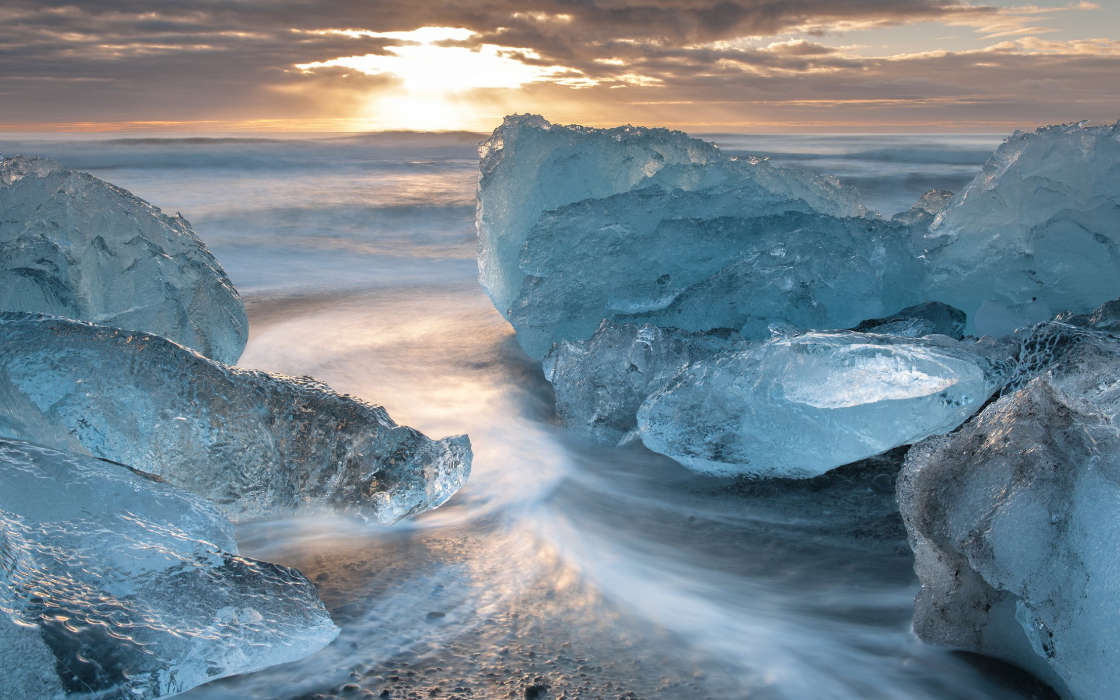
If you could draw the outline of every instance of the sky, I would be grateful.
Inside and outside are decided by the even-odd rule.
[[[0,132],[175,132],[206,133],[416,130],[490,131],[507,113],[534,112],[556,122],[604,126],[626,123],[675,127],[698,132],[997,132],[1067,121],[1113,122],[1120,118],[1120,0],[963,3],[959,0],[346,0],[178,0],[174,2],[6,0],[0,5]]]

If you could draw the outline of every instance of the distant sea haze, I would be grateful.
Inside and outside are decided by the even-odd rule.
[[[179,212],[188,218],[243,292],[283,288],[289,291],[345,289],[427,279],[436,268],[448,268],[440,275],[470,276],[475,252],[473,222],[479,134],[456,132],[447,134],[412,133],[290,138],[93,138],[77,140],[0,141],[0,153],[38,154],[55,159],[69,167],[85,170],[132,191],[172,214]],[[796,165],[834,175],[859,189],[870,207],[887,216],[907,208],[929,188],[959,190],[976,172],[1003,136],[991,135],[777,135],[707,134],[729,154],[766,155],[778,163]]]

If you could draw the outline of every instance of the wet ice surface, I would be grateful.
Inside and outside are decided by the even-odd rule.
[[[218,363],[158,336],[42,315],[2,312],[0,324],[0,434],[135,465],[193,493],[211,499],[231,517],[240,520],[329,508],[386,524],[442,505],[469,477],[471,454],[468,437],[460,435],[435,441],[408,426],[396,424],[383,408],[336,392],[318,380],[243,370]]]
[[[968,315],[969,328],[978,334],[1002,335],[1019,327],[1046,320],[1062,310],[1085,312],[1120,293],[1115,273],[1120,257],[1117,250],[1116,223],[1120,208],[1120,122],[1113,125],[1087,126],[1082,124],[1053,126],[1011,136],[993,153],[980,174],[937,215],[923,241],[929,266],[928,296],[961,307]]]
[[[50,161],[36,158],[0,157],[0,262],[0,310],[53,314],[162,335],[223,362],[237,362],[249,332],[242,303],[222,268],[183,218],[169,216],[126,191],[83,172],[65,169]]]
[[[716,474],[797,477],[815,476],[832,469],[932,435],[949,432],[978,410],[1003,381],[999,366],[985,355],[986,344],[937,336],[907,338],[852,332],[814,332],[765,342],[749,349],[728,351],[696,360],[644,401],[637,413],[639,435],[644,445],[693,469]]]
[[[922,586],[915,608],[915,629],[924,639],[1010,659],[1050,679],[1074,698],[1110,698],[1120,678],[1111,657],[1117,626],[1116,550],[1120,537],[1111,514],[1116,506],[1120,434],[1115,423],[1118,410],[1116,360],[1120,347],[1115,336],[1097,329],[1114,327],[1117,305],[1114,301],[1091,314],[1043,324],[1023,333],[1015,382],[994,402],[954,433],[919,443],[911,449],[900,477],[899,504],[911,538]]]
[[[325,647],[338,633],[320,602],[314,585],[296,570],[238,556],[232,527],[209,502],[118,464],[5,439],[0,441],[0,661],[4,669],[0,682],[0,696],[7,698],[40,698],[90,694],[108,698],[152,698],[178,693],[207,681],[297,659]]]
[[[320,378],[338,390],[383,403],[394,419],[435,436],[469,432],[475,454],[471,482],[442,508],[392,529],[357,529],[342,521],[288,520],[240,527],[237,537],[243,554],[298,567],[319,584],[325,603],[342,630],[337,642],[303,662],[197,688],[187,698],[362,697],[518,698],[987,698],[1049,697],[1016,672],[923,645],[909,632],[917,581],[893,499],[893,464],[870,464],[802,482],[739,482],[696,475],[641,448],[596,448],[568,435],[554,420],[550,388],[475,281],[472,196],[478,166],[472,143],[402,154],[351,143],[311,151],[330,154],[330,165],[284,169],[295,147],[145,145],[142,160],[131,146],[83,146],[80,164],[170,210],[183,210],[245,294],[253,329],[241,366]],[[883,184],[873,205],[888,212],[904,210],[940,176],[909,162],[889,168],[894,185]],[[768,151],[793,152],[801,140],[757,139]],[[855,139],[840,139],[830,158],[866,148]],[[882,171],[884,161],[849,159],[850,170]],[[951,166],[974,174],[994,144],[985,143],[977,160]]]

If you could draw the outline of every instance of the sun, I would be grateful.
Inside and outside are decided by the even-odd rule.
[[[439,130],[471,128],[493,120],[489,110],[466,98],[467,93],[479,90],[513,90],[530,83],[557,79],[560,75],[571,82],[573,73],[570,67],[539,65],[540,55],[531,50],[486,43],[475,45],[448,45],[448,42],[466,42],[478,34],[470,29],[451,27],[422,27],[414,30],[399,32],[379,32],[346,29],[317,31],[359,38],[392,39],[395,43],[384,48],[384,53],[347,56],[296,65],[297,69],[306,72],[327,68],[347,68],[369,75],[383,75],[395,78],[396,87],[372,95],[367,106],[367,117],[377,129]]]

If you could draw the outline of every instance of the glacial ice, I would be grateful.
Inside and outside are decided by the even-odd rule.
[[[586,439],[603,444],[617,444],[630,438],[637,429],[637,411],[646,397],[663,387],[690,363],[722,351],[748,346],[749,342],[733,331],[690,332],[648,325],[622,324],[605,321],[594,335],[586,341],[563,341],[554,346],[543,362],[545,376],[553,384],[557,414],[568,429]]]
[[[1111,126],[1061,125],[1013,135],[990,158],[979,175],[937,215],[923,241],[929,266],[926,298],[937,299],[961,308],[968,314],[971,333],[997,335],[1053,317],[1061,309],[1081,313],[1120,294],[1120,153],[1120,122]]]
[[[963,338],[966,325],[966,314],[959,309],[939,302],[927,302],[905,308],[887,317],[864,320],[852,329],[859,332],[881,334],[913,338],[936,334],[945,335],[958,340]]]
[[[875,262],[892,253],[897,231],[882,222],[837,220],[867,213],[854,190],[805,171],[779,168],[765,160],[727,158],[713,145],[678,132],[630,127],[602,130],[576,126],[556,126],[535,115],[508,116],[482,149],[477,219],[480,279],[497,308],[518,329],[518,340],[530,355],[539,359],[559,339],[579,340],[590,336],[604,318],[640,317],[639,321],[702,330],[751,320],[749,293],[768,283],[795,292],[786,307],[815,303],[823,285],[795,272],[823,237],[837,237],[830,275]],[[680,297],[682,306],[706,304],[719,286],[742,283],[745,275],[757,275],[756,288],[743,290],[722,314],[695,324],[661,323],[656,313],[683,314],[667,308]],[[831,314],[854,316],[849,322],[835,321],[827,325],[844,325],[883,311],[877,303],[860,311],[833,309]],[[862,271],[870,280],[852,290],[854,296],[883,283],[866,265]],[[758,223],[749,219],[769,215],[774,217]],[[806,309],[796,308],[791,315],[807,315]],[[787,212],[801,213],[801,217],[780,217]]]
[[[1120,491],[1120,338],[1115,337],[1120,302],[1111,302],[1085,315],[1066,314],[1018,334],[1014,370],[1003,396],[953,434],[928,440],[912,447],[899,481],[898,496],[922,587],[915,604],[914,630],[925,640],[1007,659],[1035,672],[1071,698],[1110,698],[1120,682],[1120,671],[1115,662],[1116,629],[1120,629],[1120,613],[1115,604],[1120,595],[1120,526],[1116,517]]]
[[[0,159],[0,310],[45,313],[160,334],[222,362],[235,363],[247,341],[248,324],[243,305],[222,268],[181,216],[172,218],[132,194],[88,174],[66,169],[45,160],[15,156]]]
[[[557,415],[568,429],[586,439],[603,444],[619,444],[637,436],[637,410],[646,398],[664,387],[689,364],[720,354],[746,350],[757,344],[734,330],[687,331],[671,327],[604,321],[590,339],[582,341],[562,341],[553,346],[542,362],[545,377],[553,384]],[[965,321],[963,312],[941,303],[930,302],[903,309],[884,318],[865,320],[855,327],[855,331],[914,338],[935,334],[961,339]],[[796,335],[797,331],[786,326],[776,325],[770,328],[771,335]]]
[[[0,668],[0,698],[51,698],[71,696],[107,698],[153,698],[176,694],[212,680],[302,658],[329,644],[338,633],[311,582],[294,569],[238,556],[232,526],[206,501],[119,464],[0,438]]]
[[[805,329],[846,327],[916,300],[912,293],[919,268],[909,251],[908,236],[900,226],[870,219],[834,217],[795,211],[749,218],[721,215],[711,208],[712,193],[642,191],[568,206],[545,214],[529,234],[520,262],[526,277],[509,317],[521,345],[531,357],[542,357],[555,341],[589,338],[603,318],[699,331],[732,327],[752,338],[768,338],[770,326],[782,325]]]
[[[158,336],[34,314],[4,313],[0,315],[0,434],[67,450],[84,452],[126,464],[139,465],[173,484],[214,501],[236,520],[285,513],[301,508],[330,507],[386,523],[440,506],[458,490],[470,474],[471,452],[468,437],[460,436],[433,441],[414,429],[394,423],[384,409],[335,392],[311,378],[292,378],[224,366]]]
[[[907,338],[849,332],[812,332],[792,337],[780,337],[746,350],[722,353],[690,364],[664,388],[648,397],[638,411],[638,432],[645,447],[671,457],[690,469],[717,474],[745,474],[761,477],[805,478],[937,434],[950,431],[974,413],[1000,385],[1004,365],[1000,346],[993,343],[961,342],[942,336]]]
[[[932,223],[938,214],[946,208],[952,199],[953,193],[946,190],[933,189],[924,193],[909,210],[897,213],[892,217],[892,221],[904,224],[924,233]]]

